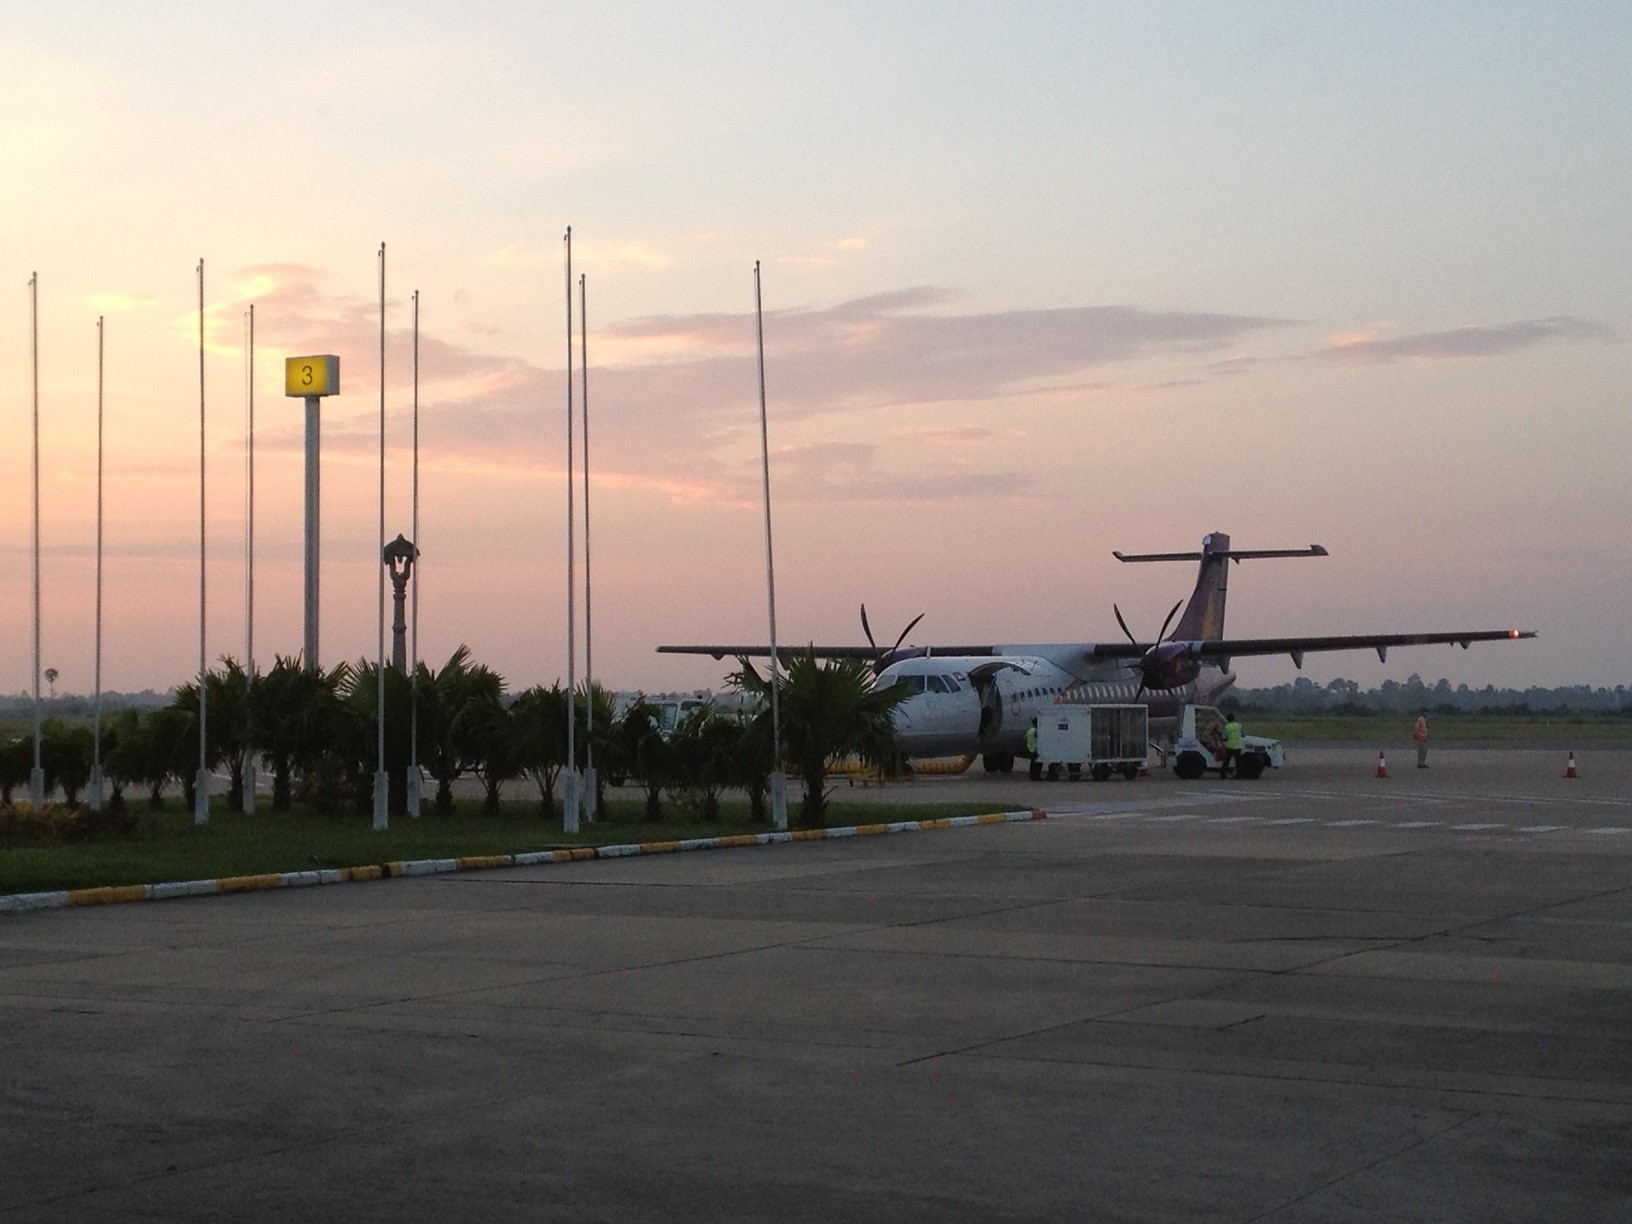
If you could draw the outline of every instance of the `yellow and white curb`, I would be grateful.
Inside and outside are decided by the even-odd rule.
[[[0,896],[0,913],[304,887],[504,867],[529,866],[579,861],[913,832],[1048,819],[1048,814],[1040,808],[989,814],[854,826],[733,835],[681,840],[565,848],[532,852],[390,862],[362,866],[142,885],[113,886],[17,894]]]

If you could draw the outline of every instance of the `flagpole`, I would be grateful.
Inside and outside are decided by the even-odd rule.
[[[567,718],[567,755],[563,783],[563,830],[567,833],[578,833],[580,819],[580,800],[579,777],[576,770],[575,707],[576,696],[575,651],[575,599],[574,513],[573,370],[571,228],[569,224],[565,234],[566,336],[566,554]]]
[[[584,788],[584,804],[587,817],[592,822],[597,818],[598,802],[596,775],[593,759],[593,716],[592,611],[590,534],[590,478],[587,339],[587,293],[585,276],[580,274],[580,364],[582,391],[583,503],[585,599],[586,765]]]
[[[254,437],[255,345],[255,308],[252,302],[247,313],[246,374],[246,532],[245,569],[246,697],[251,698],[246,716],[250,743],[254,744],[253,699],[256,687],[254,645],[254,528],[255,494]],[[255,810],[256,786],[256,754],[252,746],[244,771],[242,811],[251,816]]]
[[[102,654],[104,490],[103,486],[104,452],[104,410],[105,328],[104,317],[99,316],[97,323],[97,448],[94,685],[93,767],[89,791],[90,808],[94,811],[101,811],[103,785],[101,751],[102,735]]]
[[[386,245],[382,242],[379,249],[379,437],[377,591],[377,691],[376,695],[377,765],[374,780],[373,809],[373,829],[385,830],[389,823],[389,781],[385,766],[385,490],[385,306]]]
[[[205,384],[205,262],[201,257],[197,266],[199,364],[199,465],[200,489],[199,656],[198,691],[199,713],[199,767],[195,785],[194,824],[204,824],[209,820],[210,780],[207,751],[207,667],[206,644],[207,608],[206,589],[206,531]]]
[[[408,815],[416,819],[420,814],[420,771],[418,753],[417,665],[418,661],[417,636],[419,617],[419,544],[420,536],[419,513],[419,315],[420,293],[416,288],[412,297],[412,435],[411,522],[413,558],[411,598],[412,616],[409,645],[410,697],[410,761],[407,778],[406,798]]]
[[[32,691],[33,717],[33,761],[30,779],[30,801],[35,808],[43,806],[46,799],[42,758],[42,720],[40,698],[41,658],[41,556],[40,531],[39,370],[38,321],[38,271],[32,273],[29,283],[31,302],[32,401],[32,543],[33,601],[33,668]]]
[[[755,279],[756,323],[764,501],[770,648],[771,696],[773,742],[770,783],[773,826],[779,830],[787,829],[786,778],[781,766],[782,754],[779,715],[779,671],[775,611],[774,573],[768,451],[768,432],[765,383],[764,342],[760,262],[756,260],[754,271]]]

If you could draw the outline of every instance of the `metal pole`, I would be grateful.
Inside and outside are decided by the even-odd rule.
[[[378,611],[377,616],[377,767],[374,778],[373,827],[377,830],[387,829],[389,821],[389,781],[385,763],[385,566],[383,555],[385,544],[385,243],[381,242],[379,253],[379,440],[377,580]]]
[[[566,587],[567,671],[567,758],[563,780],[563,832],[576,833],[579,829],[580,801],[579,778],[576,770],[575,737],[575,608],[574,505],[573,382],[571,229],[568,225],[565,235],[566,336],[566,490],[567,494],[566,537],[567,580]]]
[[[416,554],[411,576],[411,612],[409,667],[410,679],[410,760],[407,776],[406,802],[409,816],[417,818],[420,814],[421,782],[417,744],[418,717],[417,700],[417,632],[419,616],[419,534],[419,292],[416,288],[412,297],[412,341],[413,381],[412,401],[413,435],[411,496],[412,504],[412,540]]]
[[[593,761],[593,723],[592,602],[590,541],[589,432],[587,340],[587,302],[585,277],[580,273],[580,365],[582,389],[583,499],[585,602],[586,764],[584,787],[584,804],[587,817],[592,823],[597,817],[597,797],[596,774]]]
[[[305,668],[308,672],[319,673],[320,543],[320,415],[321,397],[308,395],[305,399],[305,471],[304,628],[303,649]]]
[[[246,547],[245,551],[246,697],[253,697],[255,686],[254,624],[254,519],[255,501],[254,478],[254,400],[255,378],[254,353],[254,304],[250,303],[247,316],[246,379],[247,424],[246,429]],[[242,812],[253,815],[255,809],[256,785],[256,753],[253,747],[255,732],[252,700],[246,715],[251,747],[244,771]]]
[[[41,557],[40,532],[39,371],[38,320],[38,271],[32,273],[29,283],[31,298],[32,402],[32,554],[33,590],[33,667],[32,696],[34,727],[33,742],[33,761],[30,779],[30,801],[37,808],[42,806],[46,800],[42,759],[42,718],[40,698],[41,660]]]
[[[770,647],[771,701],[773,732],[773,755],[770,779],[772,815],[775,829],[787,829],[786,779],[781,767],[782,751],[779,716],[779,667],[775,613],[774,572],[768,452],[768,426],[767,422],[760,261],[755,262],[756,323],[762,451]]]
[[[90,810],[101,811],[103,786],[101,752],[102,714],[102,642],[104,490],[103,486],[104,452],[104,415],[105,325],[103,316],[99,316],[97,323],[97,449],[95,602],[93,763],[89,794]]]
[[[200,438],[199,455],[200,495],[199,671],[199,767],[195,785],[195,824],[207,823],[209,816],[210,780],[207,751],[207,675],[206,634],[207,614],[206,585],[205,384],[205,324],[204,261],[201,257],[197,265],[198,302]]]

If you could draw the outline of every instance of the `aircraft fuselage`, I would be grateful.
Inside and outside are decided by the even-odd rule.
[[[1169,688],[1140,692],[1140,669],[1121,663],[1096,666],[1074,674],[1047,656],[1055,651],[1044,645],[1038,653],[989,656],[930,656],[901,660],[882,670],[876,683],[880,688],[902,681],[910,691],[893,715],[900,750],[909,758],[974,754],[1024,755],[1026,728],[1049,707],[1059,703],[1105,704],[1141,702],[1149,706],[1152,731],[1168,729],[1184,703],[1212,703],[1235,681],[1234,673],[1202,666],[1191,681]],[[1053,648],[1080,657],[1081,645]]]

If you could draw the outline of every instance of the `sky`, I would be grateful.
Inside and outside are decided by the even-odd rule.
[[[1245,562],[1232,571],[1228,629],[1233,636],[1536,628],[1537,641],[1306,657],[1307,677],[1516,685],[1632,683],[1622,624],[1632,585],[1631,386],[1632,10],[1619,3],[743,3],[462,3],[198,3],[14,5],[0,39],[0,444],[0,692],[32,685],[30,274],[38,273],[43,658],[63,692],[93,687],[98,316],[104,321],[104,688],[167,688],[197,673],[199,644],[199,260],[204,264],[206,654],[246,654],[246,310],[255,305],[255,659],[301,649],[303,409],[281,392],[285,356],[339,354],[342,389],[323,410],[322,662],[374,655],[378,609],[381,243],[385,244],[385,536],[412,532],[412,296],[419,293],[420,654],[435,665],[463,643],[517,688],[566,677],[566,227],[587,303],[593,668],[609,688],[718,687],[731,663],[654,654],[662,642],[762,642],[768,637],[754,305],[760,261],[779,640],[860,642],[859,604],[883,637],[925,612],[910,642],[1119,640],[1113,603],[1146,638],[1194,581],[1192,565],[1120,566],[1111,552],[1194,549],[1213,530],[1250,549],[1325,545],[1327,559]],[[1249,659],[1236,669],[1249,687],[1299,675],[1288,659]]]

